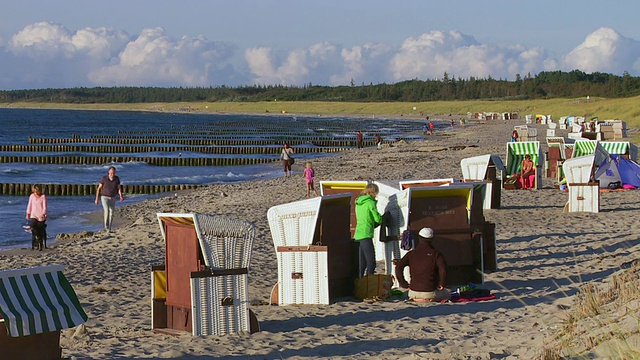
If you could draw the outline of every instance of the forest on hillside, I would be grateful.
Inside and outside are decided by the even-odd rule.
[[[634,77],[625,72],[622,76],[597,72],[589,74],[578,70],[568,72],[557,71],[549,72],[541,72],[534,76],[529,74],[524,77],[517,75],[514,81],[490,78],[454,78],[445,73],[441,79],[425,80],[414,79],[391,84],[356,84],[353,80],[349,86],[323,86],[308,84],[304,86],[260,85],[232,87],[223,86],[209,87],[95,87],[91,88],[83,87],[63,89],[33,89],[0,91],[0,103],[23,102],[41,102],[82,104],[103,103],[205,102],[251,102],[279,100],[284,101],[384,102],[412,102],[466,100],[516,100],[554,98],[595,97],[620,98],[640,95],[640,77]]]

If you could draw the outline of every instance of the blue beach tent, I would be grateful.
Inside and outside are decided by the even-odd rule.
[[[619,155],[610,155],[610,159],[608,159],[602,163],[595,175],[595,178],[600,181],[600,187],[607,187],[609,183],[619,181],[623,184],[627,184],[632,185],[637,188],[640,188],[640,165]]]

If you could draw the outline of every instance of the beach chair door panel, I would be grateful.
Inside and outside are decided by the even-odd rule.
[[[191,309],[190,286],[189,279],[190,273],[202,270],[203,261],[200,246],[194,226],[169,223],[165,223],[166,255],[166,305]]]
[[[357,255],[358,256],[356,243],[352,239],[349,230],[349,217],[351,210],[351,206],[350,202],[346,202],[342,199],[323,199],[318,216],[317,226],[313,243],[327,247],[328,266],[331,270],[328,275],[329,287],[329,299],[353,295],[354,283],[358,269]]]
[[[468,220],[467,201],[464,197],[459,196],[455,197],[412,198],[410,206],[409,223],[411,227],[416,233],[423,227],[430,227],[434,229],[458,229],[462,227],[468,227],[469,223]]]
[[[447,267],[447,276],[446,283],[448,286],[457,285],[462,285],[472,283],[479,284],[483,283],[483,262],[481,237],[472,235],[468,230],[467,232],[453,233],[437,235],[432,241],[433,246],[444,256]]]
[[[347,193],[351,194],[350,211],[348,217],[349,221],[350,237],[352,240],[355,232],[356,223],[355,206],[355,201],[362,191],[362,188],[352,189],[347,189],[339,188],[335,189],[330,187],[322,187],[322,194],[325,195],[343,194]]]

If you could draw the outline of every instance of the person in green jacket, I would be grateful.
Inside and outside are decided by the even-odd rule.
[[[354,240],[358,242],[359,246],[359,277],[375,273],[375,255],[373,243],[374,229],[382,224],[382,216],[377,209],[377,202],[376,198],[379,192],[378,185],[370,183],[365,188],[355,202],[356,223],[356,227],[354,235]]]

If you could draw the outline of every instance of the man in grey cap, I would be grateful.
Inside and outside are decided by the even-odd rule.
[[[425,227],[419,231],[416,246],[398,261],[395,270],[396,277],[400,286],[409,289],[409,298],[414,301],[421,302],[438,302],[444,300],[448,300],[450,297],[449,291],[445,289],[446,269],[446,264],[444,258],[431,244],[431,240],[434,235],[433,229]],[[409,265],[409,270],[411,283],[407,282],[404,277],[404,268]]]

